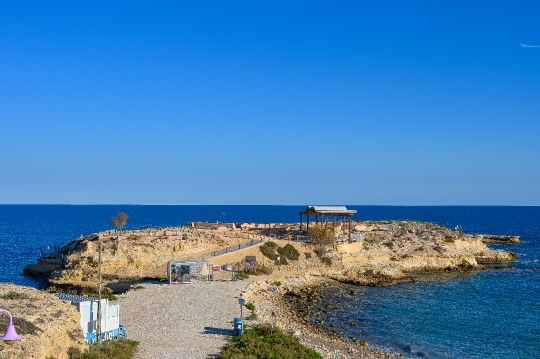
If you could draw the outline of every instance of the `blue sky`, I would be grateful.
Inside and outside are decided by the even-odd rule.
[[[57,2],[50,3],[3,2],[0,7],[0,203],[283,204],[502,205],[540,205],[540,48],[524,48],[521,44],[540,45],[540,6],[533,2],[456,1],[324,2],[146,2]]]

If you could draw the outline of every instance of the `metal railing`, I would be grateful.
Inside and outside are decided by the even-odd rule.
[[[212,252],[206,255],[212,256],[216,256],[236,251],[245,248],[255,245],[259,243],[263,242],[263,239],[252,239],[251,241],[243,243]]]
[[[356,242],[363,241],[365,238],[365,236],[363,232],[355,232],[351,234],[351,242]],[[337,235],[336,237],[336,241],[339,242],[348,242],[348,235]]]

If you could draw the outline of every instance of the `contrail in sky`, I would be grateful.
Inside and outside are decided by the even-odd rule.
[[[520,46],[526,48],[540,48],[540,45],[531,45],[521,44],[520,42]]]

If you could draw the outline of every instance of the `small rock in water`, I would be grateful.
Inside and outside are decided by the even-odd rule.
[[[360,345],[364,346],[368,346],[370,344],[367,341],[358,339],[354,339],[354,342]]]

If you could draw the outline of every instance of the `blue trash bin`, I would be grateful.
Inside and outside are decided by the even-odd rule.
[[[243,331],[243,322],[241,318],[234,318],[234,332],[235,336],[239,336],[242,335]]]

